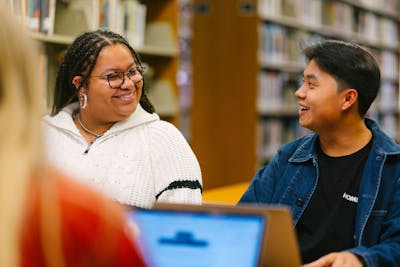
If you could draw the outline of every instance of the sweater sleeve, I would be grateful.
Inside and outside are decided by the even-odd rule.
[[[176,127],[169,123],[164,121],[158,121],[149,125],[149,142],[151,163],[156,194],[156,201],[184,203],[197,204],[201,204],[202,182],[201,172],[199,164],[195,155],[183,136]]]

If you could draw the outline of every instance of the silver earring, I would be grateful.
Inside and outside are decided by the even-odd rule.
[[[87,105],[87,95],[84,93],[83,93],[79,96],[81,96],[79,100],[80,107],[81,109],[85,109]]]

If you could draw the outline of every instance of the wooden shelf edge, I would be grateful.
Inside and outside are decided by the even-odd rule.
[[[306,66],[305,62],[303,63],[296,61],[275,61],[271,62],[265,59],[269,57],[264,57],[260,55],[259,58],[259,63],[260,67],[266,69],[270,69],[282,71],[295,73],[300,72],[302,72]]]
[[[288,27],[295,28],[306,31],[312,32],[326,36],[329,36],[348,40],[355,41],[361,44],[368,46],[374,47],[380,49],[384,49],[388,50],[397,51],[400,43],[394,44],[389,44],[383,43],[379,40],[371,40],[357,33],[337,29],[331,26],[325,25],[312,25],[305,23],[299,19],[290,17],[280,16],[274,16],[260,13],[261,21],[270,22]]]
[[[390,11],[384,7],[376,7],[372,5],[362,4],[364,3],[359,3],[353,0],[339,0],[342,2],[361,9],[375,13],[379,15],[384,16],[397,21],[400,22],[400,19],[399,14],[394,11]]]
[[[139,54],[152,55],[167,57],[174,57],[178,55],[179,54],[179,50],[178,47],[176,47],[172,46],[168,47],[153,45],[146,45],[140,48],[135,48],[135,49]]]
[[[141,54],[152,55],[166,57],[174,57],[179,54],[179,50],[177,46],[168,46],[170,47],[159,45],[145,45],[140,48],[135,48],[136,51]],[[75,36],[61,35],[57,34],[51,35],[41,34],[43,33],[29,32],[30,36],[34,39],[41,42],[53,44],[70,45],[74,40]]]
[[[55,44],[69,45],[73,42],[74,38],[73,36],[61,35],[56,34],[52,35],[42,34],[44,33],[29,32],[30,36],[36,40],[41,42]]]
[[[282,105],[282,106],[275,108],[265,108],[258,106],[258,112],[260,117],[283,117],[281,116],[290,117],[294,117],[298,116],[298,107],[296,106],[288,106]]]

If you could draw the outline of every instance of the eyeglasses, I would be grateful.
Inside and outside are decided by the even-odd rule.
[[[93,77],[98,77],[107,80],[108,83],[111,89],[118,89],[122,86],[125,81],[125,76],[129,78],[128,79],[134,83],[137,83],[143,80],[143,73],[145,69],[143,66],[137,66],[139,67],[134,67],[125,72],[116,72],[105,75],[95,76],[90,76]]]

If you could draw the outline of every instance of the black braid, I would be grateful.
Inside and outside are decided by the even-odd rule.
[[[118,34],[107,30],[95,30],[97,31],[86,32],[77,37],[68,49],[59,68],[54,89],[54,98],[51,115],[54,116],[70,103],[78,101],[78,93],[80,88],[88,86],[89,77],[96,63],[99,54],[102,49],[107,46],[117,44],[123,44],[129,49],[137,65],[141,67],[141,61],[138,55],[129,44],[125,38]],[[148,113],[153,113],[155,110],[145,93],[145,83],[143,83],[142,94],[140,100],[141,105]],[[82,76],[82,81],[77,90],[71,80],[76,76]]]

